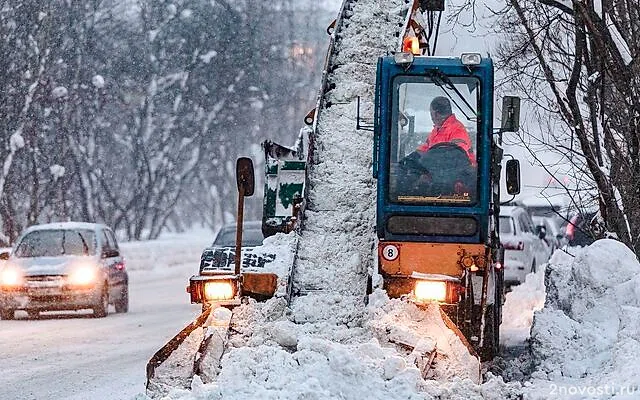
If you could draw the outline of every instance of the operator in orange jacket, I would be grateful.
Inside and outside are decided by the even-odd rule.
[[[424,143],[418,146],[417,150],[421,152],[426,152],[433,146],[440,143],[452,143],[462,148],[467,154],[471,165],[476,166],[476,161],[469,135],[465,127],[455,116],[452,112],[451,104],[448,98],[440,96],[433,99],[430,105],[430,112],[431,118],[434,124],[434,127]]]

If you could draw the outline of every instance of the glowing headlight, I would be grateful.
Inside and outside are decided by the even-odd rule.
[[[229,300],[233,298],[234,294],[234,287],[232,281],[216,281],[206,282],[204,285],[204,294],[206,299],[210,301],[221,300]]]
[[[12,267],[6,267],[0,271],[0,285],[7,287],[13,287],[21,285],[23,280],[23,276],[22,272],[18,268]]]
[[[417,301],[424,302],[433,301],[444,302],[446,298],[447,291],[446,282],[442,281],[437,281],[417,280],[415,286],[415,296]]]
[[[78,285],[82,286],[91,284],[95,282],[97,277],[97,272],[95,267],[89,266],[82,266],[76,268],[72,270],[68,277],[68,283],[74,285]]]

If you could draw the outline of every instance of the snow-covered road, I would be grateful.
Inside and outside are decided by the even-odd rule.
[[[173,241],[144,242],[123,246],[123,252],[130,260],[130,311],[126,314],[115,314],[112,307],[110,315],[102,319],[93,319],[88,312],[52,313],[42,314],[39,320],[29,320],[25,313],[18,312],[14,321],[0,321],[0,399],[129,399],[144,391],[146,362],[160,347],[199,313],[199,305],[190,305],[185,290],[189,276],[197,271],[199,251],[212,235],[205,238],[189,238],[189,247]],[[181,263],[169,259],[164,252],[183,258]]]
[[[552,289],[552,297],[541,310],[545,296],[544,274],[542,270],[508,295],[504,310],[503,343],[527,352],[504,358],[493,370],[513,382],[505,384],[501,378],[487,376],[484,384],[476,385],[470,379],[446,381],[422,380],[416,374],[416,368],[394,356],[395,352],[374,337],[376,326],[396,303],[369,301],[369,329],[351,330],[341,343],[295,330],[293,324],[285,320],[276,321],[273,327],[259,332],[247,345],[229,352],[217,382],[205,385],[200,382],[194,391],[176,391],[169,399],[299,398],[335,398],[358,399],[366,386],[370,398],[423,398],[497,400],[524,398],[530,400],[557,398],[637,399],[640,385],[634,361],[640,353],[638,314],[640,299],[638,271],[640,267],[633,253],[617,242],[600,240],[585,252],[572,250],[576,258],[558,252],[550,261],[547,279]],[[144,398],[145,364],[156,350],[199,313],[199,305],[189,305],[185,287],[189,276],[195,272],[200,253],[213,235],[209,232],[179,236],[152,242],[125,243],[122,247],[130,270],[131,308],[128,314],[111,314],[105,319],[93,319],[87,313],[45,314],[38,320],[28,320],[25,313],[18,313],[16,321],[0,321],[0,399],[95,400]],[[280,347],[283,338],[297,340],[297,352]],[[410,322],[391,319],[394,327],[408,327]],[[586,372],[575,376],[576,366],[583,366]],[[529,327],[533,321],[533,334],[529,340]],[[263,371],[256,375],[246,371]]]

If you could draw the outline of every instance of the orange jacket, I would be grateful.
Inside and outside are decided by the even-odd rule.
[[[418,151],[425,152],[435,145],[441,143],[452,143],[457,145],[466,151],[471,164],[475,166],[476,162],[475,155],[472,148],[469,135],[466,129],[462,123],[458,121],[454,114],[451,114],[442,124],[440,128],[434,127],[424,144],[419,145],[417,149]]]

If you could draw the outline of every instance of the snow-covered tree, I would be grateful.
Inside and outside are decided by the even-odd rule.
[[[554,130],[544,134],[538,141],[562,154],[575,168],[576,176],[584,181],[580,189],[591,189],[607,228],[637,251],[640,234],[640,209],[637,202],[640,191],[640,51],[640,3],[621,0],[607,2],[574,0],[570,1],[542,0],[508,0],[500,26],[508,33],[501,49],[499,66],[504,72],[510,82],[527,94],[527,98],[548,116],[555,116]]]

